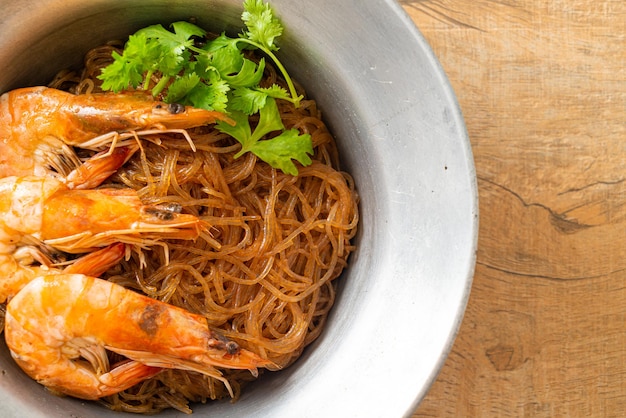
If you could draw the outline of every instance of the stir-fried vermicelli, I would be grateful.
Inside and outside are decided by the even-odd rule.
[[[305,99],[298,108],[283,100],[278,103],[284,125],[310,134],[314,148],[313,164],[306,167],[298,166],[299,176],[287,175],[260,161],[251,152],[237,159],[232,158],[241,147],[236,141],[210,126],[188,130],[198,150],[192,151],[186,139],[177,134],[162,134],[141,140],[141,150],[104,185],[108,187],[119,185],[136,189],[144,203],[177,205],[184,212],[199,216],[211,226],[194,242],[168,241],[166,247],[156,247],[144,253],[144,266],[136,253],[102,277],[205,316],[209,325],[222,331],[225,336],[274,363],[277,369],[286,367],[298,358],[304,348],[320,334],[335,297],[334,281],[346,266],[348,257],[354,248],[351,241],[356,232],[358,219],[357,196],[351,177],[337,168],[339,159],[333,138],[320,118],[320,113],[314,101]],[[111,409],[145,413],[152,413],[172,407],[189,413],[189,402],[198,402],[230,396],[220,381],[193,372],[167,370],[131,389],[103,400]],[[50,86],[78,93],[99,91],[98,69],[110,64],[111,51],[120,49],[120,44],[113,43],[92,50],[87,54],[82,72],[61,72]],[[255,378],[247,371],[223,370],[235,393],[239,393],[243,384]],[[267,83],[281,82],[272,68],[268,65],[265,75]]]

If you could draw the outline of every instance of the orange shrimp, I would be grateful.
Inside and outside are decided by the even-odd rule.
[[[197,238],[206,225],[194,215],[178,213],[178,207],[144,206],[134,190],[107,188],[81,190],[71,189],[62,181],[51,177],[18,177],[13,176],[0,179],[0,254],[11,254],[21,245],[37,240],[58,250],[70,253],[82,253],[117,242],[132,244],[142,248],[148,245],[154,245],[164,238],[192,240]]]
[[[222,113],[156,101],[150,95],[143,92],[127,93],[100,93],[75,95],[56,89],[44,87],[31,87],[10,91],[0,96],[0,177],[33,175],[42,176],[57,173],[66,174],[80,164],[71,146],[100,151],[109,147],[113,148],[118,140],[139,135],[147,135],[166,131],[176,131],[185,135],[193,149],[193,143],[184,129],[210,124],[220,121],[234,122]]]
[[[28,375],[55,392],[91,400],[116,393],[158,373],[163,367],[195,371],[221,380],[233,396],[230,385],[217,368],[248,369],[256,376],[258,367],[269,367],[272,363],[245,349],[209,328],[205,318],[182,309],[137,293],[113,283],[81,274],[58,274],[36,278],[23,288],[7,305],[5,324],[6,341],[14,359]],[[122,355],[130,359],[124,363],[110,367],[105,349]]]

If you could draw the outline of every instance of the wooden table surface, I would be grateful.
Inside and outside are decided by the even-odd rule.
[[[597,417],[626,416],[626,0],[406,0],[400,1],[432,47],[447,74],[460,102],[473,148],[479,187],[480,221],[476,271],[467,310],[454,346],[438,378],[412,417]]]

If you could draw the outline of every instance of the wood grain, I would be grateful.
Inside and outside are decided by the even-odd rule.
[[[455,344],[438,378],[412,417],[589,417],[626,416],[626,146],[626,2],[622,0],[453,0],[399,1],[428,40],[449,78],[463,111],[473,149],[479,185],[480,219],[477,267],[467,311]]]

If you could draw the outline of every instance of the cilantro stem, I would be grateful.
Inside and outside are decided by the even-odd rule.
[[[143,90],[147,90],[149,87],[150,82],[153,74],[153,70],[148,70],[146,73],[143,85]]]
[[[294,84],[286,69],[282,64],[276,55],[270,50],[261,44],[251,40],[244,38],[239,38],[238,41],[247,43],[252,46],[259,49],[265,53],[266,55],[270,57],[283,76],[287,84],[291,98],[290,102],[293,103],[296,108],[298,108],[303,97],[302,95],[298,95]]]
[[[171,76],[167,76],[163,75],[157,84],[153,87],[151,91],[152,95],[156,97],[159,93],[161,93],[169,81]]]

